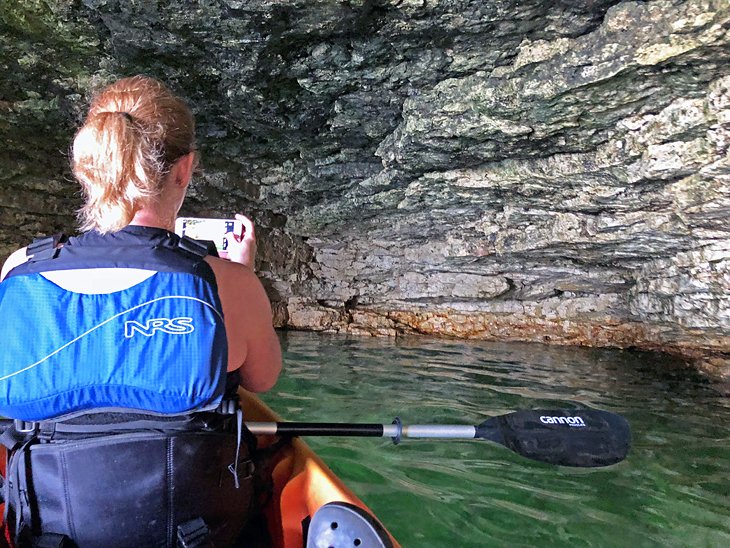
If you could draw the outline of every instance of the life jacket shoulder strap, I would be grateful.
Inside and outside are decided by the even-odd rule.
[[[63,233],[58,233],[53,235],[34,239],[32,243],[27,246],[26,251],[26,255],[31,263],[50,259],[57,257],[61,247],[69,238]]]
[[[177,244],[177,248],[202,258],[212,254],[209,246],[205,242],[196,240],[186,236],[182,236]]]
[[[53,259],[57,257],[61,248],[68,238],[64,233],[58,233],[50,236],[35,238],[32,243],[27,246],[26,251],[26,255],[30,262],[36,262],[44,260]],[[177,243],[174,247],[182,250],[198,257],[203,258],[209,255],[218,255],[214,245],[210,246],[211,242],[198,241],[187,236],[183,236],[178,239]]]

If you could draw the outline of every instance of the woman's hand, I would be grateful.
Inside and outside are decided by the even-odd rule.
[[[254,269],[257,247],[255,236],[254,224],[249,218],[241,214],[236,214],[235,218],[242,223],[242,234],[229,233],[230,236],[228,240],[227,259],[233,262],[241,264],[253,270]]]

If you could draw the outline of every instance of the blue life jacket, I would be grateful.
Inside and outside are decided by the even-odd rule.
[[[215,408],[223,397],[226,383],[227,345],[222,309],[213,272],[203,258],[209,252],[205,245],[158,228],[129,226],[118,232],[105,235],[92,232],[70,239],[59,249],[47,240],[29,247],[30,261],[13,269],[0,285],[0,415],[27,421],[47,420],[90,409],[130,409],[163,414],[178,414]]]

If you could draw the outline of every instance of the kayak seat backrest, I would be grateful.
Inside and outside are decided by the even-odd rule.
[[[392,548],[393,544],[389,536],[381,524],[370,514],[361,508],[349,503],[337,501],[325,504],[316,511],[309,524],[307,533],[306,548],[354,547],[371,548]]]

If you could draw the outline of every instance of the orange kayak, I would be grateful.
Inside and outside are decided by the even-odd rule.
[[[278,452],[272,475],[274,486],[273,495],[264,512],[273,546],[283,548],[300,548],[304,545],[302,523],[307,517],[311,518],[320,507],[331,502],[345,502],[358,507],[373,515],[367,507],[332,471],[312,450],[302,439],[294,438],[289,444]],[[245,421],[277,422],[282,420],[255,395],[241,391]],[[264,446],[272,441],[261,435],[258,442]],[[391,535],[387,532],[394,547],[400,546]]]

